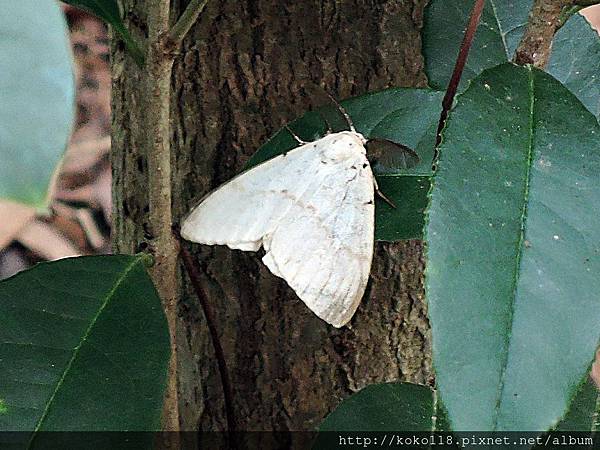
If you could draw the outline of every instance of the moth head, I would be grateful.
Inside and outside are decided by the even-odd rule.
[[[330,142],[324,143],[324,150],[323,154],[328,160],[337,161],[356,157],[357,152],[364,154],[366,153],[365,146],[367,141],[360,133],[349,131],[343,131],[341,132],[333,133],[325,137]]]
[[[367,141],[366,145],[367,155],[370,163],[375,172],[382,173],[393,173],[399,170],[405,170],[416,166],[420,162],[420,158],[416,152],[407,146],[386,139],[378,138],[372,138]]]
[[[380,138],[365,139],[363,135],[355,130],[356,128],[350,116],[344,107],[333,97],[327,91],[322,90],[336,107],[338,111],[344,119],[349,130],[332,134],[332,127],[326,116],[321,111],[320,113],[328,128],[328,136],[333,137],[332,144],[339,143],[340,147],[333,145],[326,152],[325,156],[334,160],[339,160],[344,157],[343,152],[347,150],[348,146],[352,147],[356,145],[360,146],[361,150],[366,153],[370,163],[375,172],[382,173],[394,173],[400,170],[410,169],[420,163],[420,159],[417,153],[409,147],[386,139]]]

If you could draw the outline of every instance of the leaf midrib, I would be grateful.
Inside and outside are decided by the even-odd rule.
[[[500,35],[505,52],[508,61],[510,58],[508,46],[506,41],[506,37],[505,33],[504,33],[498,16],[497,9],[495,2],[495,0],[490,0],[491,7],[495,18],[498,29],[499,35]]]
[[[497,430],[505,384],[506,372],[508,364],[513,325],[514,323],[514,310],[516,301],[519,276],[521,268],[528,209],[531,178],[531,169],[533,162],[533,151],[535,131],[534,112],[535,106],[534,83],[534,75],[531,67],[527,67],[528,77],[529,111],[529,134],[527,154],[527,165],[525,179],[525,185],[523,195],[523,205],[521,213],[521,222],[519,239],[517,245],[517,255],[515,263],[515,269],[513,277],[513,289],[509,314],[508,327],[508,332],[506,337],[504,351],[502,357],[504,363],[501,368],[500,381],[498,389],[494,414],[492,432]]]
[[[111,289],[106,295],[99,309],[92,319],[79,344],[74,348],[72,356],[68,362],[56,386],[49,399],[28,443],[27,448],[31,447],[32,443],[48,415],[54,400],[79,353],[80,349],[86,341],[94,327],[98,319],[108,304],[112,299],[118,289],[134,267],[141,261],[143,255],[135,256],[132,262],[128,265],[116,281]]]

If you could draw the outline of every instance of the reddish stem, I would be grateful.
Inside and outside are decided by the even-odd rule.
[[[235,448],[235,440],[232,434],[236,429],[235,417],[233,407],[233,391],[226,363],[225,355],[221,345],[216,325],[216,321],[214,312],[207,298],[201,283],[201,277],[197,268],[197,264],[183,243],[177,227],[173,227],[173,231],[176,237],[180,242],[180,254],[185,268],[204,313],[214,349],[222,384],[224,398],[226,418],[229,432],[232,438],[230,442],[231,448]]]
[[[485,3],[485,0],[475,0],[470,16],[469,20],[456,61],[455,66],[442,103],[442,110],[437,129],[434,160],[434,169],[437,162],[438,152],[438,147],[441,142],[441,134],[450,110],[452,106],[463,72],[474,37],[478,27]]]

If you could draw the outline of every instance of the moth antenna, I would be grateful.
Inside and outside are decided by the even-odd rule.
[[[393,208],[395,209],[397,208],[394,202],[390,200],[387,196],[380,191],[378,184],[375,178],[373,178],[374,187],[375,189],[375,193],[384,201]]]
[[[352,121],[349,115],[343,106],[330,94],[326,91],[324,92],[337,107],[340,112],[344,117],[351,131],[356,133],[356,130]]]
[[[308,142],[303,141],[287,124],[284,126],[286,129],[299,144],[302,145],[306,144]]]
[[[391,200],[377,188],[376,191],[377,195],[390,206],[395,209],[397,209],[397,207],[393,201]]]

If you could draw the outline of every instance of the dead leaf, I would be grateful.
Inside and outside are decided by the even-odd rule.
[[[81,252],[67,239],[61,234],[57,232],[54,228],[47,224],[38,220],[35,220],[28,223],[16,236],[16,240],[31,251],[43,259],[48,260],[54,260],[74,256],[80,256]]]
[[[6,248],[12,241],[17,233],[29,222],[34,218],[36,212],[34,208],[32,207],[17,203],[4,200],[0,200],[0,216],[3,220],[0,220],[0,250]]]

